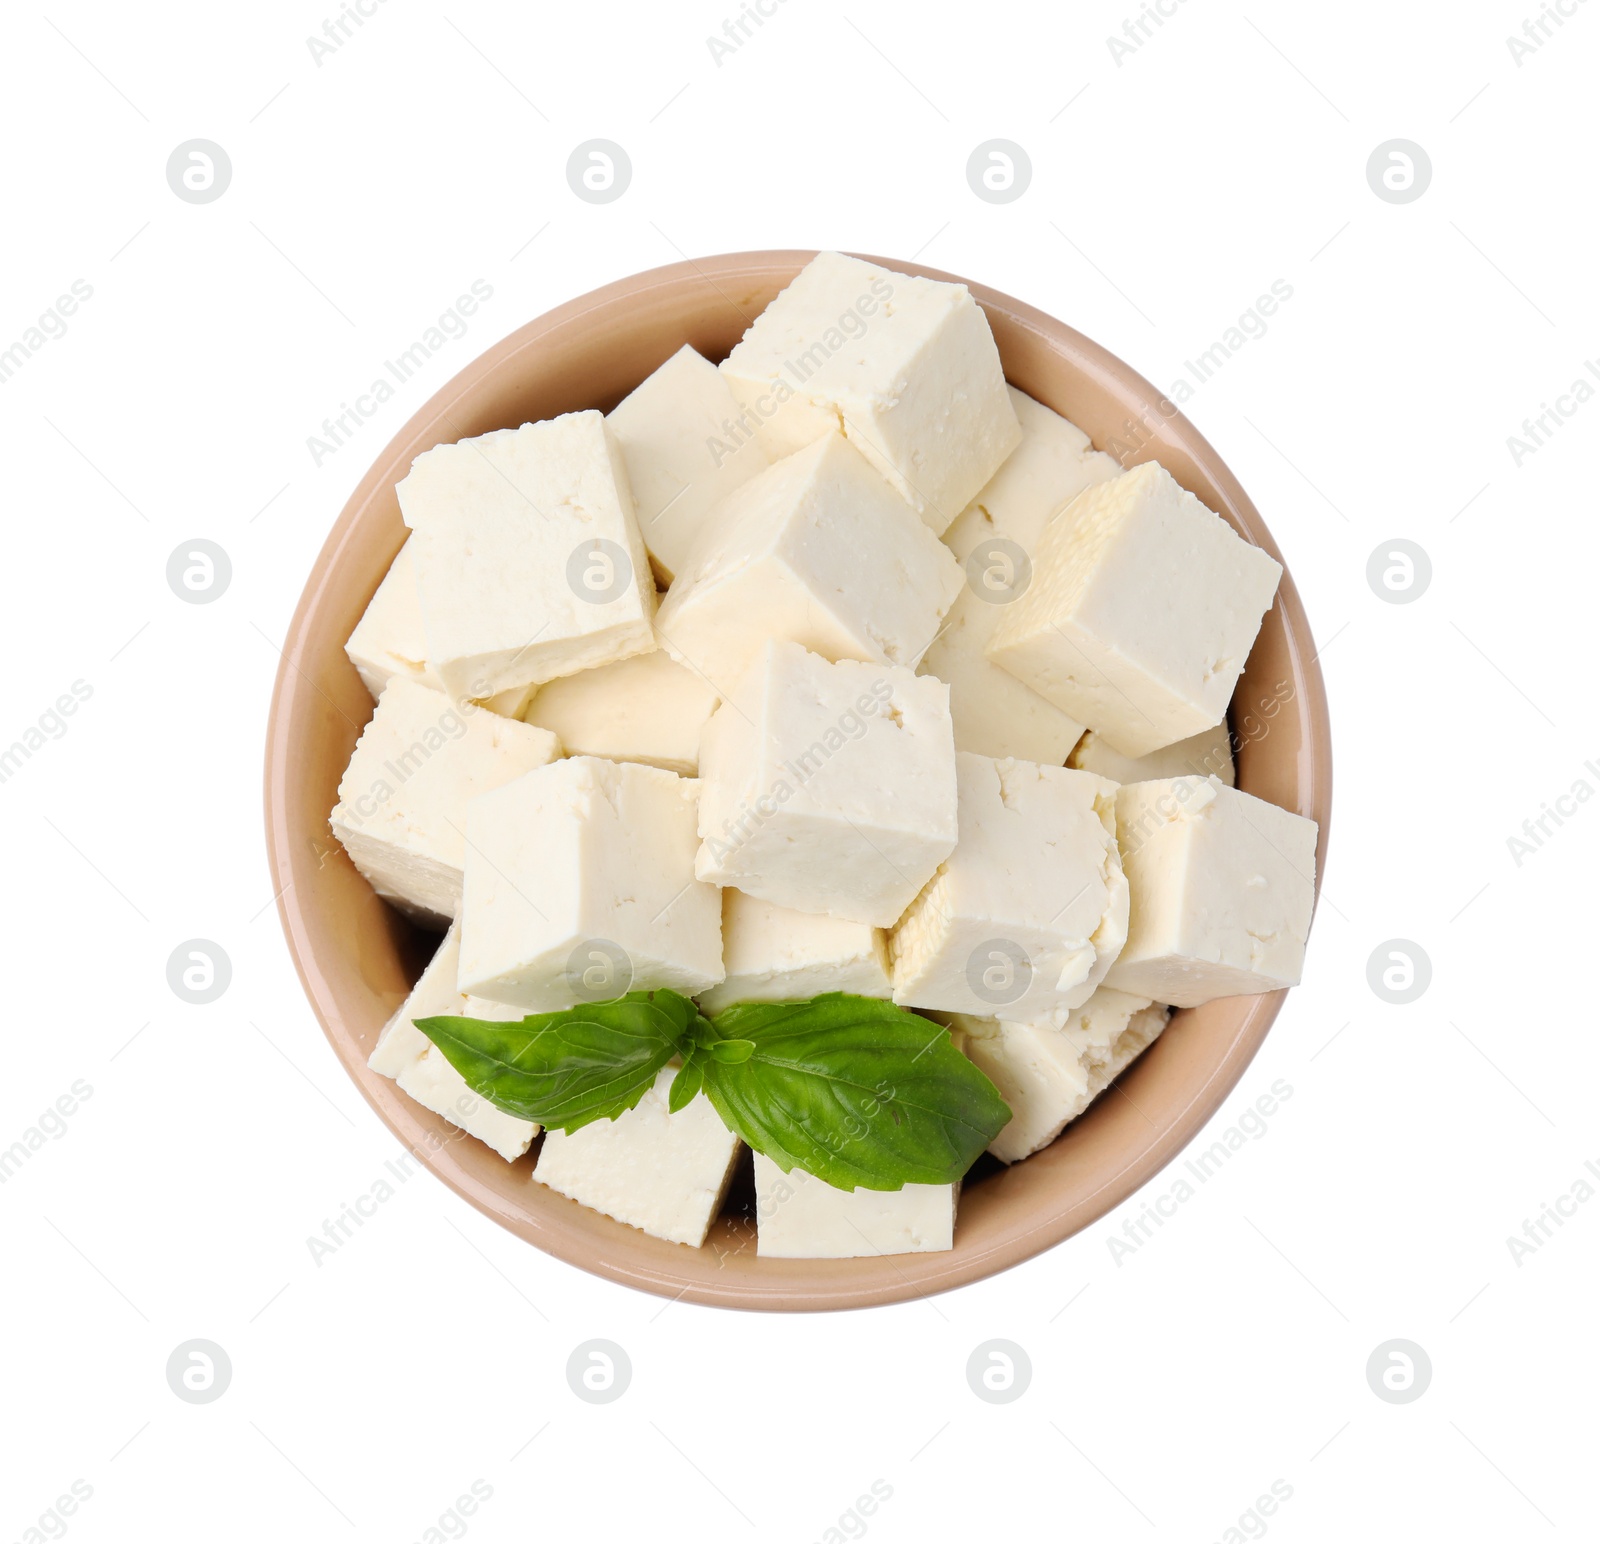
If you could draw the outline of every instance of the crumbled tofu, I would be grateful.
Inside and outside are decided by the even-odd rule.
[[[1220,724],[1283,570],[1152,461],[1083,492],[1044,535],[1028,589],[1004,611],[986,647],[989,658],[1131,758],[1146,754]]]
[[[685,344],[608,414],[608,422],[625,460],[643,540],[663,585],[670,582],[703,529],[714,506],[769,464],[749,413],[740,406],[718,368]]]
[[[455,1015],[494,1020],[521,1017],[517,1011],[460,993],[456,986],[459,928],[453,924],[407,999],[382,1032],[367,1064],[371,1069],[395,1080],[406,1095],[482,1141],[510,1163],[527,1151],[540,1127],[505,1113],[477,1095],[433,1043],[414,1024],[415,1019],[444,1015]]]
[[[570,1133],[547,1131],[533,1174],[534,1179],[577,1202],[669,1242],[701,1247],[725,1195],[742,1144],[724,1125],[703,1092],[677,1113],[669,1113],[668,1096],[678,1068],[668,1065],[636,1107],[613,1121],[599,1120]]]
[[[694,873],[711,884],[730,885],[778,905],[883,927],[892,925],[954,847],[957,837],[955,755],[945,685],[891,666],[851,662],[830,663],[792,643],[769,642],[733,695],[711,717],[701,741],[700,847]]]
[[[787,909],[730,887],[722,890],[724,981],[699,996],[700,1009],[709,1016],[737,1003],[805,1001],[824,993],[841,992],[866,997],[889,998],[892,994],[884,932],[868,924]]]
[[[1098,774],[1120,784],[1160,780],[1183,776],[1216,776],[1231,788],[1236,784],[1231,732],[1226,722],[1193,736],[1139,758],[1124,757],[1093,731],[1087,732],[1067,759],[1070,766]]]
[[[1178,1006],[1194,1006],[1219,997],[1265,992],[1299,983],[1314,903],[1316,823],[1210,778],[1183,777],[1121,786],[1115,796],[1118,837],[1132,900],[1127,944],[1107,977],[1107,985]]]
[[[908,1184],[898,1191],[840,1190],[797,1168],[786,1173],[761,1153],[754,1155],[757,1220],[757,1254],[761,1257],[827,1259],[944,1251],[952,1248],[958,1185]]]
[[[657,620],[662,645],[685,664],[716,683],[724,696],[766,641],[776,637],[800,644],[829,660],[855,659],[915,667],[964,581],[961,566],[839,433],[828,433],[745,483],[718,509],[666,595]]]
[[[442,684],[426,664],[426,640],[417,594],[412,550],[409,537],[400,549],[345,646],[345,653],[356,667],[375,702],[392,677],[400,677],[443,690]]]
[[[463,990],[531,1012],[552,1011],[633,991],[668,988],[694,996],[722,979],[720,895],[695,877],[697,782],[651,767],[584,756],[555,762],[471,802],[466,814],[466,852],[459,984]]]
[[[701,677],[660,649],[554,681],[538,688],[523,714],[526,721],[555,732],[570,755],[588,755],[646,764],[691,777],[697,772],[700,735],[719,699],[716,691]]]
[[[466,809],[474,797],[555,760],[562,751],[556,737],[545,730],[493,714],[473,704],[452,702],[446,695],[398,675],[391,678],[355,748],[339,788],[339,801],[329,817],[333,832],[379,895],[426,917],[445,919],[456,916],[461,897]]]
[[[957,752],[959,837],[955,849],[907,910],[889,940],[896,1003],[947,1012],[996,1013],[1020,1019],[1085,1003],[1109,970],[1127,935],[1129,899],[1115,838],[1114,784],[1091,773]]]
[[[395,490],[408,527],[430,664],[451,696],[478,698],[601,665],[655,647],[651,624],[656,596],[621,455],[601,415],[589,410],[441,446],[419,455]]]
[[[938,535],[997,470],[1020,438],[988,320],[965,286],[901,274],[838,253],[818,255],[758,317],[721,367],[730,387],[758,424],[757,433],[774,459],[790,454],[838,427]]]
[[[962,1034],[961,1048],[994,1085],[1012,1111],[1012,1119],[989,1147],[990,1154],[1011,1164],[1049,1145],[1165,1028],[1170,1011],[1144,998],[1102,987],[1080,1008],[1032,1022],[956,1016],[951,1029]]]
[[[924,656],[918,673],[937,676],[951,686],[951,710],[958,750],[1060,766],[1083,733],[1083,725],[988,659],[983,649],[1008,605],[1031,581],[1033,559],[1047,525],[1085,488],[1119,474],[1116,460],[1091,448],[1088,436],[1074,424],[1013,387],[1006,388],[1023,433],[1020,445],[944,534],[944,541],[964,567],[968,580],[947,614],[944,627]]]

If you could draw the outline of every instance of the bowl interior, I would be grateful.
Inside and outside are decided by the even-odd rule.
[[[579,409],[609,409],[685,341],[717,360],[814,253],[782,251],[728,255],[654,270],[586,295],[521,328],[450,381],[387,446],[347,504],[316,563],[290,627],[270,715],[265,782],[269,852],[286,938],[314,1009],[341,1063],[383,1120],[446,1184],[511,1231],[574,1265],[655,1293],[723,1306],[780,1309],[842,1308],[899,1301],[977,1280],[1067,1237],[1106,1213],[1172,1160],[1221,1103],[1259,1046],[1285,994],[1226,999],[1180,1013],[1147,1054],[1048,1149],[1009,1169],[984,1159],[963,1188],[953,1252],[838,1261],[758,1260],[747,1173],[703,1250],[665,1243],[581,1207],[531,1180],[533,1154],[512,1165],[415,1103],[364,1065],[381,1028],[403,999],[435,942],[376,898],[331,835],[327,823],[342,772],[373,706],[342,646],[406,535],[393,488],[415,456],[433,445]],[[1008,296],[968,283],[988,315],[1009,381],[1074,421],[1126,465],[1157,458],[1178,481],[1282,561],[1259,515],[1215,452],[1150,383],[1077,332]],[[1240,787],[1319,822],[1318,879],[1326,846],[1330,783],[1328,718],[1314,646],[1292,579],[1286,574],[1239,684],[1232,708]],[[956,275],[876,257],[886,267],[949,281]]]

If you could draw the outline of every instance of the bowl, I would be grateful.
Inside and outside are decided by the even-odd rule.
[[[373,894],[327,826],[340,777],[373,705],[342,647],[406,535],[394,490],[415,456],[434,445],[580,409],[608,410],[685,341],[715,361],[730,351],[754,317],[815,254],[804,250],[727,254],[658,268],[588,293],[521,327],[445,384],[384,449],[345,506],[315,563],[288,631],[268,721],[265,792],[268,851],[285,937],[313,1010],[343,1068],[394,1135],[455,1192],[512,1233],[570,1264],[647,1292],[722,1307],[792,1311],[856,1308],[918,1298],[988,1277],[1070,1237],[1121,1203],[1180,1153],[1229,1094],[1266,1036],[1286,993],[1224,999],[1178,1013],[1153,1047],[1049,1148],[1007,1169],[985,1158],[964,1183],[953,1251],[844,1260],[758,1259],[747,1175],[702,1249],[662,1242],[564,1198],[532,1180],[532,1153],[511,1166],[365,1067],[378,1035],[421,970],[433,940]],[[1070,419],[1127,465],[1157,458],[1181,484],[1281,562],[1269,531],[1235,477],[1194,427],[1147,380],[1072,328],[1009,296],[923,265],[869,257],[892,270],[966,284],[987,313],[1009,381]],[[1317,875],[1320,881],[1328,833],[1331,772],[1327,704],[1309,625],[1287,571],[1233,698],[1239,787],[1319,823]]]

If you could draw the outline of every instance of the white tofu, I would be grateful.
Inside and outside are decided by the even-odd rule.
[[[655,592],[621,455],[601,415],[591,410],[437,447],[417,457],[396,490],[411,542],[429,663],[451,696],[479,698],[597,666],[651,649]]]
[[[607,416],[626,465],[642,537],[663,586],[672,580],[717,504],[769,464],[749,413],[739,404],[718,368],[685,343]]]
[[[669,590],[658,617],[658,633],[667,651],[718,685],[723,695],[769,638],[789,639],[830,660],[855,659],[915,667],[965,580],[959,563],[839,433],[829,433],[745,483],[718,509]]]
[[[518,1012],[459,993],[456,987],[459,929],[453,925],[404,1003],[384,1029],[368,1061],[369,1068],[393,1079],[410,1098],[487,1144],[510,1163],[527,1151],[540,1127],[503,1112],[477,1095],[432,1042],[415,1026],[414,1019],[452,1014],[498,1021],[522,1016]]]
[[[1091,773],[957,752],[959,836],[954,850],[906,911],[890,938],[895,1002],[911,1007],[1023,1019],[1084,1004],[1104,978],[1127,937],[1129,900],[1115,836],[1115,785]]]
[[[585,756],[553,763],[473,801],[466,812],[466,854],[459,984],[462,990],[531,1012],[559,1010],[587,1000],[662,987],[693,996],[723,979],[718,890],[695,877],[697,783],[651,767]]]
[[[704,680],[660,649],[545,684],[538,688],[523,715],[526,721],[555,732],[569,754],[596,756],[646,764],[691,777],[697,773],[699,738],[719,699],[716,691]]]
[[[868,924],[790,910],[732,888],[722,890],[724,981],[699,996],[700,1009],[709,1016],[737,1003],[804,1001],[831,991],[887,1000],[892,994],[884,932]]]
[[[409,537],[398,552],[344,648],[375,702],[395,675],[442,690],[442,684],[427,665],[425,633],[417,595],[412,548]]]
[[[957,835],[955,758],[945,685],[891,666],[826,661],[792,643],[771,642],[709,722],[701,740],[700,846],[694,872],[710,884],[729,885],[778,905],[883,927],[891,926],[955,846]]]
[[[596,1121],[572,1133],[547,1131],[532,1177],[577,1202],[668,1242],[701,1247],[725,1195],[742,1144],[724,1125],[703,1092],[676,1114],[668,1113],[668,1095],[678,1068],[668,1065],[638,1105],[613,1121]]]
[[[986,647],[989,658],[1130,757],[1141,756],[1220,724],[1283,571],[1277,561],[1245,540],[1155,463],[1147,463],[1085,491],[1044,534],[1028,589],[1004,611]]]
[[[1081,1007],[1036,1023],[957,1016],[952,1027],[963,1034],[962,1049],[991,1081],[1014,1114],[990,1146],[989,1153],[1010,1164],[1048,1146],[1074,1120],[1157,1038],[1168,1022],[1169,1010],[1139,997],[1102,987]]]
[[[467,805],[474,797],[555,760],[562,751],[556,737],[545,730],[493,714],[473,704],[452,702],[446,695],[398,675],[391,678],[358,742],[339,786],[339,801],[330,816],[330,826],[358,869],[381,896],[425,917],[452,918],[458,911],[461,895]]]
[[[758,1257],[828,1259],[944,1251],[952,1248],[958,1186],[910,1184],[897,1191],[840,1190],[797,1168],[787,1172],[758,1152],[754,1156]]]
[[[944,534],[944,541],[967,571],[967,582],[948,612],[943,628],[924,656],[918,672],[943,678],[950,686],[957,750],[1061,765],[1084,731],[1082,724],[988,659],[983,650],[1009,603],[1007,591],[1025,577],[1031,582],[1031,564],[1047,525],[1085,488],[1117,475],[1121,469],[1112,457],[1092,450],[1088,436],[1074,424],[1013,387],[1007,389],[1024,437],[1015,451]],[[998,540],[1020,549],[1030,567],[1025,573],[1010,548],[994,546]]]
[[[939,535],[1010,454],[1021,434],[1005,390],[1002,366],[986,317],[965,286],[905,275],[835,253],[820,253],[759,316],[721,366],[730,387],[758,424],[757,433],[772,459],[787,456],[837,426],[895,489]]]
[[[1231,733],[1225,722],[1196,735],[1138,758],[1124,757],[1092,730],[1086,733],[1067,759],[1068,765],[1100,775],[1120,784],[1160,780],[1183,776],[1215,776],[1231,788],[1236,782]]]
[[[1194,1006],[1219,997],[1267,992],[1299,983],[1314,904],[1316,823],[1226,785],[1216,778],[1187,777],[1122,786],[1115,795],[1118,837],[1131,896],[1128,941],[1106,980],[1109,986],[1179,1006]]]

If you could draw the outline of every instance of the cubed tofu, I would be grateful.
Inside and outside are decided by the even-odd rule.
[[[966,571],[966,583],[947,614],[944,626],[923,657],[918,673],[937,676],[951,686],[951,710],[958,750],[1061,766],[1083,732],[1082,724],[988,659],[983,650],[1006,608],[1031,582],[1033,559],[1047,525],[1087,487],[1117,475],[1121,468],[1112,457],[1092,450],[1088,436],[1073,423],[1013,387],[1007,389],[1024,436],[1018,447],[944,534],[944,540]]]
[[[754,1155],[758,1257],[828,1259],[944,1251],[952,1249],[958,1185],[908,1184],[898,1191],[840,1190],[797,1168],[787,1172],[758,1152]]]
[[[700,1247],[722,1203],[741,1147],[702,1092],[677,1113],[669,1113],[668,1098],[677,1067],[664,1068],[638,1105],[613,1121],[599,1120],[570,1133],[547,1131],[533,1173],[534,1179],[579,1203],[668,1242]]]
[[[719,699],[716,691],[701,677],[659,649],[545,684],[537,690],[523,714],[526,721],[554,732],[570,755],[591,755],[619,761],[637,762],[692,777],[697,771],[699,738]]]
[[[1183,776],[1216,776],[1231,788],[1236,784],[1231,732],[1225,722],[1196,735],[1136,759],[1121,755],[1094,731],[1086,732],[1067,760],[1069,766],[1096,773],[1120,784],[1168,779]]]
[[[410,539],[430,664],[451,696],[478,698],[605,664],[652,648],[655,591],[621,454],[600,413],[588,410],[440,446],[418,456],[396,490]]]
[[[537,1125],[505,1113],[477,1095],[433,1043],[415,1025],[414,1020],[446,1014],[494,1020],[521,1017],[520,1013],[457,991],[459,928],[453,924],[406,1000],[382,1032],[367,1064],[371,1069],[393,1079],[408,1096],[490,1146],[509,1163],[525,1153],[540,1129]]]
[[[892,925],[955,846],[957,835],[955,755],[945,685],[892,666],[824,660],[792,643],[769,642],[740,684],[712,717],[701,739],[700,845],[694,872],[707,883],[732,886],[778,905],[883,927]]]
[[[718,368],[685,343],[609,414],[607,421],[622,452],[633,494],[641,534],[662,585],[671,582],[716,505],[769,464],[750,414],[739,404]]]
[[[1177,1006],[1193,1006],[1221,997],[1265,992],[1299,983],[1314,904],[1317,823],[1226,785],[1216,777],[1186,777],[1121,786],[1116,795],[1117,830],[1131,901],[1128,940],[1107,978],[1107,985]]]
[[[890,937],[894,1000],[904,1006],[983,1015],[1003,1008],[1007,1016],[1022,1019],[1085,1003],[1110,969],[1128,933],[1129,898],[1116,843],[1114,805],[1116,785],[1091,773],[957,752],[959,836],[954,850],[910,906]]]
[[[658,633],[666,650],[720,687],[723,696],[768,638],[788,639],[830,660],[855,659],[915,668],[964,582],[962,570],[951,554],[839,433],[828,433],[745,483],[718,509],[669,590],[658,617]]]
[[[1033,1023],[959,1016],[952,1021],[966,1055],[985,1073],[1012,1111],[1012,1118],[989,1147],[989,1152],[1009,1165],[1049,1145],[1074,1120],[1159,1036],[1170,1018],[1168,1009],[1137,996],[1102,987],[1080,1008]]]
[[[391,679],[397,676],[443,690],[442,684],[428,666],[426,638],[417,593],[412,549],[409,537],[397,554],[344,648],[375,702]]]
[[[868,924],[790,910],[731,887],[722,890],[724,981],[699,996],[700,1008],[709,1016],[737,1003],[804,1001],[831,991],[884,999],[892,996],[884,932]]]
[[[459,984],[462,990],[531,1012],[555,1010],[632,991],[668,988],[694,996],[722,979],[720,894],[695,876],[697,783],[656,768],[584,756],[558,761],[472,802],[466,813],[466,854]]]
[[[1004,610],[986,647],[989,658],[1062,710],[1085,723],[1125,756],[1139,757],[1220,724],[1283,570],[1152,461],[1088,489],[1046,530],[1027,590]]]
[[[548,731],[491,713],[469,702],[460,703],[413,680],[392,676],[359,740],[339,787],[339,799],[329,823],[353,862],[381,896],[425,918],[446,919],[456,916],[461,898],[467,805],[478,795],[553,761],[562,753],[558,739]]]
[[[965,286],[910,276],[827,251],[818,255],[761,314],[721,366],[729,385],[759,426],[756,431],[773,460],[790,454],[838,426],[936,534],[940,535],[1015,448],[1021,434],[1006,393],[999,355],[986,317]]]

